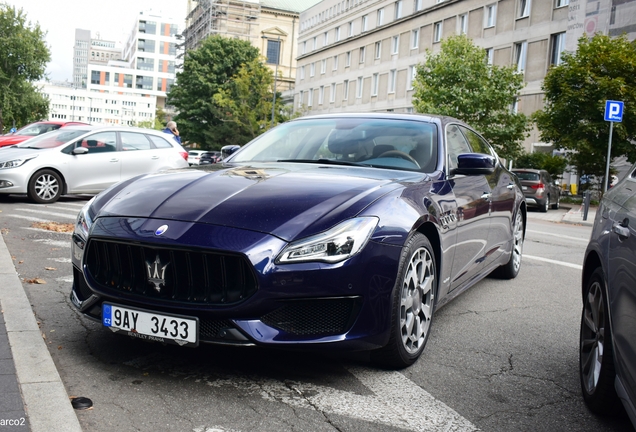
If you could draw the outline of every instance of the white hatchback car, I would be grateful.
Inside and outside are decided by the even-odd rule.
[[[164,133],[148,129],[124,127],[97,127],[88,125],[67,127],[32,138],[18,145],[0,149],[0,194],[26,194],[36,203],[53,203],[63,194],[97,194],[113,184],[141,174],[152,173],[166,169],[187,167],[187,152],[177,143]]]
[[[187,162],[188,160],[189,165],[199,165],[200,163],[200,157],[204,152],[205,154],[206,150],[192,150],[188,151],[188,157]]]

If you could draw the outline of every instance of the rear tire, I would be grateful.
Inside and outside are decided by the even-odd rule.
[[[558,210],[560,207],[560,196],[557,196],[557,200],[555,204],[552,205],[552,209]]]
[[[62,180],[58,173],[49,169],[43,169],[43,170],[36,172],[29,181],[28,188],[28,195],[30,199],[37,203],[41,203],[45,204],[52,203],[58,200],[61,195],[62,189]]]
[[[614,364],[611,328],[609,320],[608,303],[606,296],[604,276],[600,266],[592,274],[586,287],[583,310],[581,320],[579,370],[583,399],[590,410],[601,415],[615,414],[619,410],[620,402],[615,389],[614,384],[616,374]]]
[[[521,207],[516,212],[513,228],[513,246],[509,261],[505,264],[495,269],[491,274],[492,277],[503,279],[512,279],[516,277],[520,270],[523,250],[524,236],[524,220]]]
[[[436,264],[434,251],[427,237],[419,233],[415,233],[409,240],[403,249],[396,284],[393,291],[391,319],[391,331],[389,341],[386,347],[371,352],[371,358],[373,362],[381,366],[396,369],[404,368],[413,364],[419,357],[423,351],[429,337],[433,316],[437,286]]]
[[[549,194],[546,198],[545,203],[540,207],[540,211],[543,212],[548,212],[550,205],[550,197]]]

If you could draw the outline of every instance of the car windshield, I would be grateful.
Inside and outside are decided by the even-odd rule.
[[[536,181],[540,179],[539,173],[529,172],[515,171],[515,173],[520,180],[525,180]]]
[[[230,163],[269,162],[325,163],[329,164],[352,165],[430,172],[436,169],[438,150],[437,126],[432,123],[410,120],[358,118],[342,118],[340,119],[311,119],[294,121],[281,125],[256,139],[247,145],[231,158]]]
[[[55,124],[39,123],[37,124],[30,125],[16,132],[15,135],[28,136],[37,136],[61,128],[61,124]]]
[[[88,132],[90,129],[73,129],[64,128],[40,135],[30,139],[18,145],[18,147],[25,148],[43,149],[57,147],[71,141],[75,138]]]

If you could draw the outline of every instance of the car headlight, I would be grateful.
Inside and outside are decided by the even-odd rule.
[[[95,199],[94,197],[84,205],[80,211],[77,217],[75,225],[75,232],[81,234],[84,240],[86,240],[90,231],[93,221],[90,215],[89,211],[92,204]]]
[[[276,263],[281,264],[312,261],[320,261],[332,263],[344,260],[356,254],[365,246],[378,223],[378,219],[374,217],[358,217],[341,223],[323,233],[290,243],[277,257]]]
[[[22,165],[33,158],[29,158],[27,159],[16,159],[8,161],[2,162],[0,162],[0,169],[16,168]]]

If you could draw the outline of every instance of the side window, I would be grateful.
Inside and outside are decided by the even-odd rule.
[[[494,156],[494,152],[488,143],[478,135],[474,132],[466,127],[460,126],[461,129],[464,133],[472,148],[474,153],[480,153]]]
[[[446,140],[448,152],[448,159],[449,169],[454,169],[458,167],[457,156],[460,154],[473,152],[469,144],[457,125],[449,125],[446,129]]]
[[[128,132],[120,132],[120,136],[122,148],[123,151],[146,150],[150,150],[151,146],[150,142],[144,134]]]
[[[79,147],[83,147],[88,149],[88,154],[92,154],[110,152],[115,152],[117,148],[116,141],[116,132],[102,132],[100,133],[93,134],[84,138],[65,148],[64,152],[70,154],[73,149]]]
[[[151,141],[154,145],[155,148],[170,148],[173,146],[165,139],[157,136],[151,135],[146,135]]]

